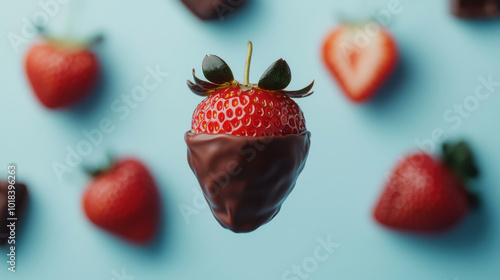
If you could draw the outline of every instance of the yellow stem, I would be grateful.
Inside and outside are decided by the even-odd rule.
[[[246,62],[245,66],[244,79],[244,85],[249,85],[249,72],[251,59],[252,53],[252,43],[250,40],[248,43],[248,48]]]

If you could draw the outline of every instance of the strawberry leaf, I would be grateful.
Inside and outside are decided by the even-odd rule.
[[[285,60],[281,59],[275,61],[272,65],[268,67],[260,79],[258,84],[259,88],[267,90],[279,90],[283,89],[287,87],[291,81],[291,72],[289,67]]]
[[[443,149],[444,160],[447,166],[454,171],[454,173],[464,179],[469,178],[474,178],[478,177],[479,173],[474,157],[473,153],[469,145],[463,141],[459,141],[461,142],[451,144],[447,143],[443,144],[442,151]]]
[[[204,81],[198,78],[195,74],[195,69],[193,69],[192,73],[195,84],[203,88],[208,89],[213,89],[218,87],[221,86],[213,83],[212,83]]]
[[[206,55],[202,63],[202,67],[203,73],[206,79],[216,84],[223,84],[228,82],[232,82],[234,79],[233,73],[227,63],[219,57],[214,55]]]
[[[187,84],[191,91],[197,95],[202,96],[209,96],[212,91],[213,93],[213,89],[207,88],[202,87],[188,80],[187,83]]]
[[[274,91],[278,93],[284,94],[292,98],[301,98],[309,96],[313,94],[314,92],[309,90],[313,89],[312,88],[314,84],[314,80],[313,82],[304,88],[299,90],[294,91],[278,90]]]

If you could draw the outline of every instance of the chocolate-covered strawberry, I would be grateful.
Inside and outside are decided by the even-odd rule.
[[[236,232],[249,232],[270,221],[279,211],[282,204],[293,188],[299,174],[304,168],[310,145],[310,132],[306,130],[305,118],[300,108],[291,98],[298,98],[310,95],[313,83],[303,89],[295,91],[284,90],[292,80],[289,65],[282,59],[274,62],[263,74],[258,84],[249,84],[248,79],[252,45],[249,41],[244,83],[240,83],[234,79],[231,69],[222,59],[214,55],[206,56],[202,66],[204,75],[208,81],[199,80],[193,71],[194,82],[188,81],[188,86],[195,94],[207,97],[197,107],[193,114],[191,130],[184,135],[188,148],[188,161],[201,186],[207,201],[215,217],[222,226]]]
[[[189,10],[201,20],[211,20],[219,18],[222,21],[228,14],[233,12],[245,4],[246,0],[181,0]]]

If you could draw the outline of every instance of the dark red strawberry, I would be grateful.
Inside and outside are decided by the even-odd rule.
[[[185,137],[188,148],[188,161],[198,180],[213,213],[218,222],[224,227],[236,232],[249,232],[270,221],[279,211],[283,203],[295,185],[298,176],[304,168],[310,145],[310,133],[306,129],[304,116],[298,105],[291,98],[310,96],[313,83],[303,89],[296,91],[283,90],[291,81],[290,69],[287,63],[281,59],[273,63],[262,76],[258,84],[249,84],[248,79],[252,46],[250,42],[245,72],[245,78],[242,84],[235,80],[229,66],[220,58],[214,55],[206,56],[203,62],[203,73],[209,82],[200,80],[193,74],[194,82],[188,81],[189,88],[196,94],[207,97],[198,106],[193,114],[191,131],[187,132]]]
[[[467,215],[475,196],[467,191],[466,179],[476,177],[478,173],[471,150],[464,141],[453,145],[444,144],[444,158],[440,160],[436,159],[425,153],[420,152],[408,156],[396,166],[385,189],[382,194],[374,210],[374,216],[377,221],[384,225],[395,229],[420,232],[437,232],[449,229],[458,224]]]
[[[328,35],[323,44],[323,59],[326,65],[335,78],[347,97],[356,102],[362,102],[367,100],[374,95],[387,79],[397,64],[397,48],[394,40],[391,35],[384,30],[377,23],[371,22],[367,24],[358,26],[347,24],[343,24],[334,30]]]
[[[95,225],[121,237],[136,243],[147,243],[153,239],[158,228],[160,219],[160,199],[158,190],[153,178],[145,166],[137,160],[133,159],[124,159],[117,162],[109,169],[96,174],[94,179],[86,191],[83,198],[83,208],[87,216]]]
[[[95,41],[89,42],[73,42],[58,40],[47,38],[46,42],[38,44],[30,48],[27,54],[25,64],[27,75],[35,94],[42,104],[48,108],[55,109],[71,106],[77,103],[88,95],[96,84],[99,74],[99,66],[98,57],[87,48]]]

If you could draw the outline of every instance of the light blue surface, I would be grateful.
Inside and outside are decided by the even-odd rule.
[[[403,11],[392,18],[390,29],[401,50],[401,65],[391,81],[372,103],[360,106],[346,100],[320,60],[320,45],[327,32],[336,25],[335,14],[351,15],[356,19],[365,19],[372,12],[386,7],[389,0],[311,1],[272,1],[256,0],[240,13],[221,22],[201,22],[191,15],[178,0],[129,1],[107,0],[73,1],[73,11],[66,5],[49,21],[55,32],[64,32],[66,22],[72,22],[70,33],[85,37],[96,31],[103,31],[107,39],[96,50],[102,60],[104,76],[97,93],[83,105],[69,111],[55,112],[44,110],[32,95],[23,72],[22,63],[26,45],[16,54],[6,38],[9,32],[21,33],[23,17],[31,18],[40,8],[35,1],[2,1],[0,5],[0,169],[3,178],[10,162],[18,164],[19,179],[27,183],[31,192],[31,203],[18,238],[16,274],[7,271],[5,247],[0,250],[0,279],[117,279],[116,274],[136,275],[136,280],[171,279],[281,279],[293,265],[312,265],[318,237],[340,244],[325,261],[320,261],[308,279],[442,280],[447,279],[500,279],[500,240],[500,181],[499,164],[500,86],[457,128],[443,119],[444,112],[473,95],[480,75],[500,81],[500,21],[465,22],[449,16],[447,1],[402,1]],[[192,112],[201,99],[190,93],[186,85],[194,66],[199,72],[204,54],[217,53],[229,63],[238,79],[242,79],[247,39],[255,44],[250,78],[254,82],[273,61],[283,56],[290,64],[294,78],[289,88],[296,89],[316,78],[315,95],[299,101],[313,136],[309,159],[296,187],[275,219],[251,234],[236,235],[220,227],[206,207],[186,223],[178,206],[193,206],[197,182],[187,164],[183,133],[189,129]],[[416,148],[415,141],[430,138],[433,130],[442,128],[448,137],[465,137],[472,141],[483,176],[475,183],[483,196],[483,210],[469,217],[456,231],[440,237],[409,236],[388,231],[375,224],[370,214],[387,174],[400,156]],[[88,179],[76,171],[59,181],[50,166],[55,161],[64,162],[67,144],[74,148],[84,138],[80,131],[97,128],[100,120],[109,116],[117,127],[85,160],[98,162],[104,150],[111,149],[117,155],[136,155],[148,165],[161,188],[164,204],[164,215],[161,238],[148,248],[135,247],[114,238],[94,227],[86,220],[80,206],[81,196]],[[112,102],[142,83],[147,66],[157,66],[170,74],[124,121],[110,109]]]

